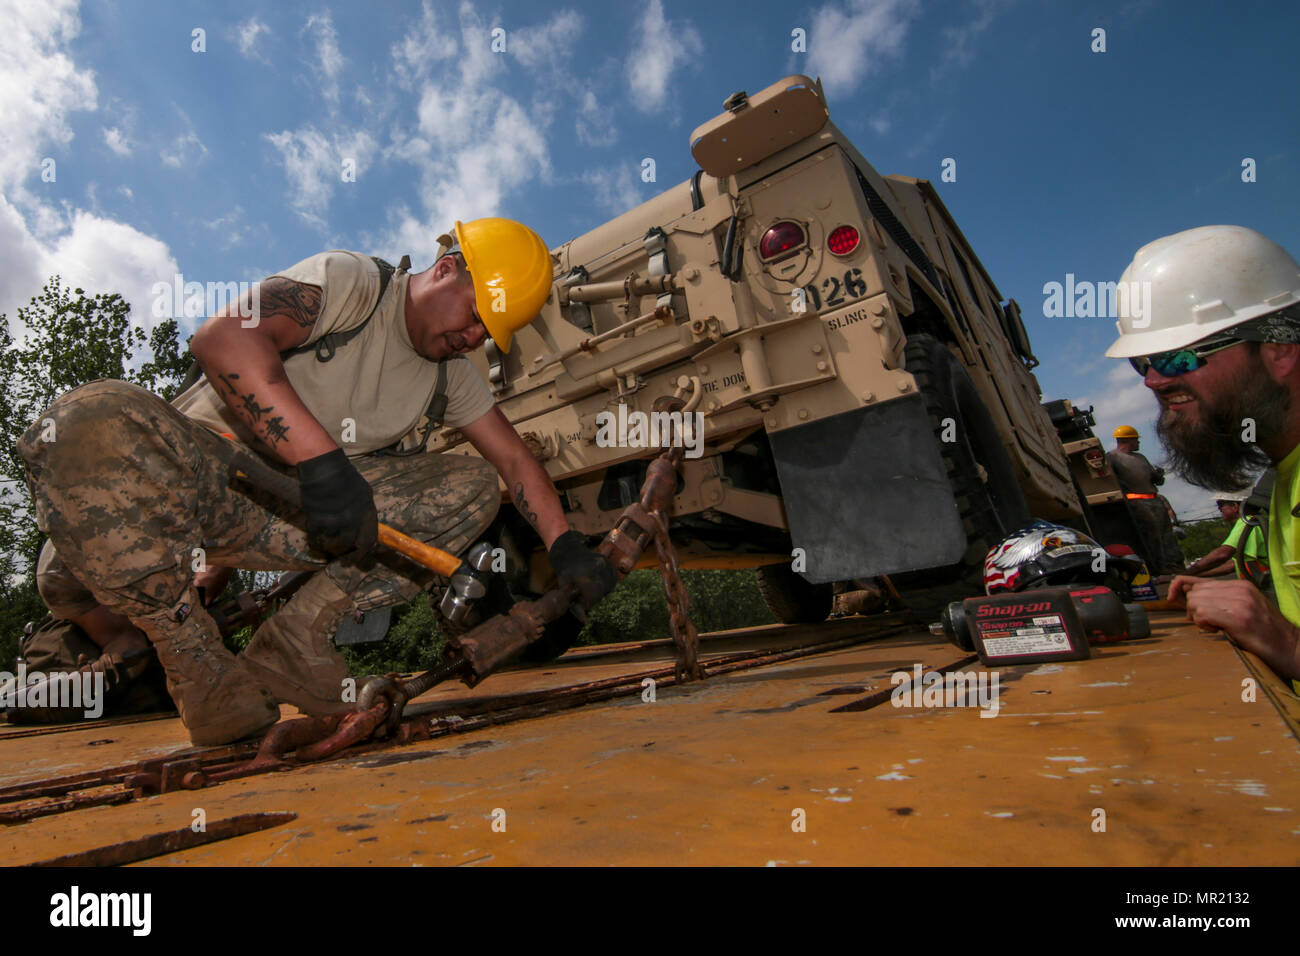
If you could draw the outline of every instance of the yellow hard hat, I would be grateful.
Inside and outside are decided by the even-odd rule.
[[[1131,426],[1123,425],[1115,429],[1113,436],[1116,439],[1137,439],[1140,437],[1138,431]]]
[[[473,282],[478,313],[492,338],[503,353],[510,351],[513,333],[534,320],[550,294],[552,279],[552,264],[548,249],[539,235],[521,223],[506,218],[482,218],[467,223],[455,222],[456,239]]]

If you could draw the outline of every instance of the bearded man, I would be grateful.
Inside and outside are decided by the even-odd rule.
[[[1276,466],[1277,476],[1271,501],[1267,548],[1278,603],[1274,606],[1251,581],[1176,577],[1170,586],[1169,599],[1185,601],[1189,620],[1204,628],[1224,631],[1232,641],[1260,656],[1280,677],[1300,681],[1300,529],[1294,509],[1300,496],[1300,266],[1283,248],[1252,229],[1232,226],[1207,226],[1164,237],[1140,248],[1120,280],[1124,289],[1149,288],[1150,296],[1127,296],[1128,302],[1149,301],[1148,315],[1120,314],[1118,339],[1106,353],[1108,357],[1127,358],[1161,404],[1157,432],[1172,467],[1183,479],[1205,488],[1241,489],[1261,467]]]

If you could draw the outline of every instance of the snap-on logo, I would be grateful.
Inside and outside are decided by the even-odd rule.
[[[976,617],[1001,616],[1012,616],[1020,614],[1033,614],[1045,612],[1051,609],[1051,602],[1039,602],[1032,604],[984,605],[978,608]]]

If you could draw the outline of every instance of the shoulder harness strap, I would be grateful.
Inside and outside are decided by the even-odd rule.
[[[1259,527],[1266,545],[1268,540],[1268,530],[1269,512],[1273,487],[1276,477],[1276,468],[1270,467],[1263,472],[1251,493],[1241,506],[1241,515],[1248,527]]]
[[[399,441],[377,453],[401,457],[425,452],[427,443],[435,430],[441,426],[445,417],[447,404],[447,360],[438,361],[437,379],[434,393],[425,412],[426,423],[419,430],[417,441],[407,450],[398,450]]]
[[[380,289],[376,301],[362,323],[352,329],[327,334],[314,342],[281,352],[282,358],[309,351],[314,351],[319,362],[328,362],[333,358],[336,350],[356,337],[367,325],[377,310],[385,295],[393,275],[397,272],[407,272],[410,267],[409,256],[404,256],[396,268],[381,258],[372,256],[372,260],[379,269],[380,277]]]
[[[1262,474],[1251,493],[1241,506],[1241,516],[1246,528],[1233,559],[1239,576],[1251,580],[1262,590],[1266,591],[1271,585],[1271,569],[1267,571],[1246,562],[1244,556],[1245,538],[1253,528],[1260,528],[1263,545],[1267,555],[1271,496],[1276,477],[1276,467],[1269,467]]]

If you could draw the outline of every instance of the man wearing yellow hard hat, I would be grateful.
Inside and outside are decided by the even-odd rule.
[[[1168,510],[1156,487],[1164,483],[1164,470],[1151,464],[1145,456],[1139,453],[1140,435],[1133,426],[1123,425],[1115,429],[1116,448],[1107,454],[1107,459],[1125,494],[1127,506],[1142,543],[1142,556],[1146,560],[1153,575],[1173,574],[1183,570],[1185,560],[1175,538]]]
[[[56,624],[47,642],[56,665],[59,647],[97,645],[117,678],[130,684],[132,651],[153,646],[193,743],[219,744],[260,732],[279,719],[279,701],[316,715],[348,709],[347,670],[331,641],[343,615],[410,601],[434,581],[432,574],[388,551],[375,551],[378,520],[454,554],[468,548],[492,522],[500,505],[499,474],[520,514],[541,537],[561,585],[574,583],[589,607],[618,581],[612,565],[570,528],[551,480],[495,404],[490,388],[464,356],[491,336],[504,354],[514,333],[537,316],[551,291],[552,261],[542,238],[518,221],[490,217],[456,225],[435,262],[419,274],[358,253],[335,250],[310,257],[260,283],[252,315],[235,304],[204,322],[190,343],[202,375],[171,403],[123,381],[94,382],[61,396],[41,418],[57,429],[58,441],[45,441],[36,426],[20,441],[42,529],[50,536],[38,569],[38,586]],[[258,627],[245,651],[236,656],[222,645],[219,628],[205,607],[236,568],[317,571],[285,606]],[[287,515],[220,466],[233,440],[298,478],[302,513]],[[434,427],[457,428],[482,456],[420,454]]]

